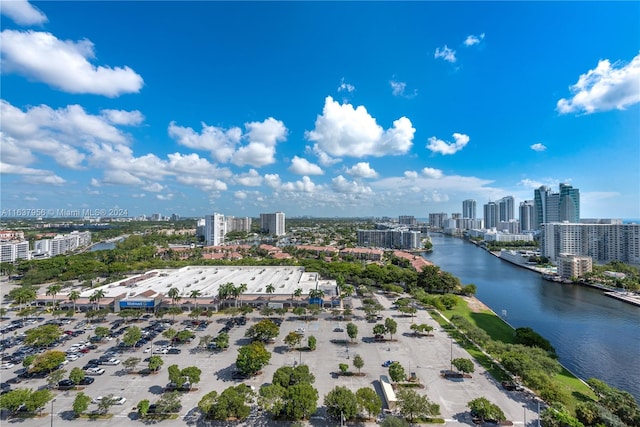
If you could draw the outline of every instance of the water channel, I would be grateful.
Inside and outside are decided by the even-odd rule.
[[[599,378],[612,386],[629,392],[640,402],[640,308],[603,295],[600,290],[574,285],[566,285],[545,281],[540,275],[502,260],[464,240],[437,234],[432,235],[433,251],[423,256],[443,269],[459,277],[463,284],[475,284],[478,288],[477,297],[514,327],[529,326],[549,340],[555,348],[562,364],[582,379]]]

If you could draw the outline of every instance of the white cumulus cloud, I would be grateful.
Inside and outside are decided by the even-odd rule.
[[[442,48],[436,48],[434,55],[434,58],[441,58],[446,61],[451,63],[455,63],[456,61],[456,51],[450,48],[446,45],[441,49]]]
[[[240,166],[251,165],[249,166],[259,167],[274,163],[277,142],[286,140],[288,131],[283,122],[270,117],[262,122],[252,122],[245,124],[247,130],[246,137],[250,143],[238,149],[233,155],[231,161],[235,165]]]
[[[291,162],[291,166],[289,167],[289,171],[296,174],[301,175],[323,175],[324,173],[322,169],[318,165],[314,164],[303,158],[296,156],[295,155]]]
[[[263,179],[258,172],[254,169],[250,169],[249,172],[244,173],[236,176],[235,181],[240,184],[249,187],[257,187],[262,185]]]
[[[220,162],[228,162],[235,150],[236,145],[239,143],[242,136],[242,131],[239,127],[234,127],[228,130],[213,126],[208,126],[205,122],[201,123],[202,127],[201,133],[196,132],[192,128],[179,126],[173,120],[169,126],[168,131],[169,135],[180,144],[192,149],[210,151],[213,158]]]
[[[470,139],[467,135],[458,133],[454,133],[453,136],[455,142],[450,143],[443,140],[437,139],[435,136],[428,139],[429,143],[427,144],[426,148],[435,153],[439,153],[443,155],[451,155],[461,150],[466,146]]]
[[[405,171],[404,173],[404,177],[411,180],[414,179],[415,179],[418,177],[418,173],[415,171]]]
[[[17,24],[26,26],[43,24],[48,21],[48,20],[45,14],[33,6],[26,0],[8,0],[1,3],[0,12],[4,15],[10,18]]]
[[[144,120],[144,115],[140,111],[136,110],[131,111],[121,110],[106,109],[101,111],[101,115],[106,118],[109,123],[116,125],[124,125],[135,126],[141,124]]]
[[[391,128],[384,130],[368,112],[364,106],[354,107],[347,103],[341,105],[330,96],[326,98],[322,114],[317,117],[314,130],[305,132],[307,139],[316,142],[316,149],[333,157],[348,156],[357,157],[395,155],[405,154],[411,148],[415,131],[409,119],[405,117],[395,120]]]
[[[116,97],[124,93],[136,93],[140,91],[143,85],[143,78],[128,66],[121,67],[95,66],[88,59],[95,59],[94,44],[88,40],[82,40],[77,42],[60,40],[50,33],[45,32],[4,30],[0,35],[0,50],[3,62],[3,72],[11,72],[20,74],[32,79],[43,82],[60,90],[71,93],[85,93]]]
[[[595,69],[590,70],[585,74],[580,75],[578,82],[569,88],[573,95],[570,99],[561,98],[557,103],[557,110],[560,114],[579,113],[587,114],[615,109],[623,110],[627,107],[640,102],[640,53],[625,65],[619,62],[612,64],[608,59],[600,60]]]
[[[350,93],[355,91],[355,86],[346,82],[344,78],[342,78],[341,81],[341,83],[338,88],[338,92],[346,92]]]
[[[346,173],[350,175],[355,177],[366,178],[376,178],[379,174],[372,168],[368,162],[360,162],[349,168],[346,169]]]
[[[370,187],[361,184],[355,181],[350,181],[345,178],[341,175],[340,175],[332,179],[331,184],[332,189],[336,192],[340,193],[353,194],[368,194],[373,192]]]
[[[545,151],[547,148],[544,144],[540,143],[536,143],[532,145],[531,144],[530,148],[535,151],[540,152]]]
[[[417,94],[417,89],[415,89],[409,93],[406,92],[406,82],[400,82],[393,80],[389,82],[392,89],[392,94],[395,96],[407,98],[414,98]]]
[[[422,175],[428,178],[432,178],[436,179],[441,178],[443,175],[443,171],[438,169],[426,167],[422,169]]]
[[[478,44],[484,39],[485,35],[484,33],[483,33],[478,36],[472,35],[467,36],[467,37],[464,42],[464,45],[468,47],[471,46]]]

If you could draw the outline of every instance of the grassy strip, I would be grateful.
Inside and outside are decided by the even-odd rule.
[[[458,315],[464,317],[474,325],[484,330],[493,340],[511,344],[515,344],[514,329],[493,312],[485,309],[481,312],[472,312],[468,305],[464,303],[442,313],[449,319],[454,315]],[[511,375],[494,365],[493,361],[465,338],[457,329],[453,328],[434,311],[431,316],[444,328],[448,329],[451,336],[461,345],[498,381],[509,380]],[[563,367],[562,372],[552,378],[552,381],[569,392],[573,398],[567,409],[573,412],[576,403],[580,401],[596,400],[595,396],[590,388],[580,379]]]

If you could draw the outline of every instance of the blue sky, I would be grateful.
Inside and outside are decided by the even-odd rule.
[[[125,209],[130,215],[151,214],[199,216],[214,212],[245,217],[281,210],[289,216],[425,216],[434,212],[461,212],[462,199],[473,198],[479,205],[513,194],[517,202],[533,198],[533,189],[545,184],[556,190],[562,181],[581,189],[581,217],[640,218],[640,2],[597,3],[510,2],[355,2],[32,2],[8,0],[1,4],[1,209]]]

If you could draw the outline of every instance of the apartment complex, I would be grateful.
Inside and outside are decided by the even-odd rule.
[[[263,232],[273,235],[277,236],[281,236],[286,233],[285,228],[285,214],[282,212],[277,212],[273,213],[260,213],[260,227]]]
[[[49,257],[60,255],[91,244],[91,233],[87,231],[81,232],[75,231],[65,235],[58,235],[50,239],[43,239],[35,241],[35,255]]]
[[[224,215],[219,213],[213,213],[215,214],[205,216],[204,235],[205,245],[210,246],[218,246],[223,244],[225,236],[227,232],[227,223]]]
[[[536,230],[541,228],[542,224],[549,223],[566,221],[572,223],[578,223],[580,220],[580,195],[578,190],[567,184],[560,184],[558,193],[554,193],[549,187],[545,186],[540,187],[534,191],[534,227]]]
[[[476,201],[471,199],[468,199],[463,201],[462,206],[462,218],[467,219],[475,219],[476,217]]]
[[[418,231],[413,231],[406,227],[396,227],[398,228],[387,229],[365,230],[358,230],[358,246],[365,247],[370,247],[396,249],[418,249],[422,247],[421,240],[421,233]]]
[[[430,227],[435,228],[444,228],[445,224],[448,219],[448,214],[446,213],[430,213],[429,216],[429,223]]]
[[[417,225],[417,221],[415,217],[415,216],[404,215],[400,215],[398,218],[398,222],[400,225],[413,226]]]
[[[577,223],[563,222],[547,223],[542,225],[541,246],[541,254],[556,262],[562,254],[591,257],[596,263],[606,263],[612,261],[621,261],[629,264],[640,265],[640,224],[623,224],[621,220],[600,220],[589,223]]]
[[[27,241],[20,241],[18,242],[4,242],[0,243],[0,262],[14,262],[20,259],[30,259],[29,242]]]
[[[568,279],[580,277],[592,271],[592,258],[589,256],[580,256],[568,254],[561,254],[558,259],[557,264],[557,271],[559,276],[563,279]]]

